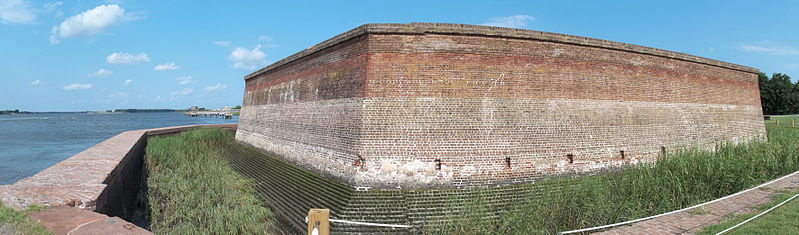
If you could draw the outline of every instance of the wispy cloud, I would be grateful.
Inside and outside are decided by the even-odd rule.
[[[133,81],[132,79],[128,79],[124,81],[123,84],[125,86],[126,86],[130,85]]]
[[[119,92],[111,94],[107,97],[110,98],[124,98],[128,97],[128,93],[122,92]]]
[[[212,43],[218,46],[225,47],[229,47],[233,44],[232,43],[231,41],[213,41]]]
[[[46,3],[43,5],[45,13],[46,12],[52,12],[56,10],[57,10],[57,8],[63,5],[63,2],[59,1],[57,2]]]
[[[259,43],[256,47],[251,50],[243,47],[238,47],[233,50],[228,59],[234,62],[232,66],[234,69],[247,71],[255,69],[266,64],[265,53],[261,51],[261,46]]]
[[[141,18],[138,14],[127,12],[122,8],[115,4],[109,5],[101,5],[68,18],[57,26],[53,26],[50,38],[51,44],[59,43],[60,39],[77,36],[84,36],[98,34],[110,27],[118,24],[122,22],[135,20]]]
[[[144,53],[139,53],[138,55],[134,55],[127,53],[113,53],[106,58],[106,62],[109,64],[135,64],[143,62],[149,62],[150,60],[148,56]]]
[[[86,84],[75,83],[64,86],[62,89],[65,90],[79,90],[90,89],[92,88],[92,84]]]
[[[497,17],[491,18],[490,21],[480,25],[491,26],[503,27],[512,28],[527,28],[530,21],[534,21],[534,17],[527,15],[512,15],[514,16]]]
[[[741,49],[745,51],[752,52],[765,53],[771,55],[799,55],[799,49],[793,47],[781,45],[773,42],[765,41],[757,45],[753,44],[749,44],[741,45]]]
[[[31,7],[29,1],[19,0],[4,0],[0,2],[0,21],[6,24],[12,23],[17,24],[26,24],[35,23],[37,15],[37,10]]]
[[[223,90],[226,88],[226,85],[220,84],[222,83],[218,83],[214,86],[208,86],[203,89],[208,92]]]
[[[180,77],[176,79],[180,85],[185,85],[196,82],[191,76],[183,76],[185,77]]]
[[[176,70],[178,69],[178,66],[173,62],[169,62],[171,63],[159,64],[161,65],[156,65],[154,69],[156,71]]]
[[[258,38],[259,41],[266,42],[270,42],[274,39],[270,37],[265,35],[260,35]]]
[[[30,85],[35,86],[39,85],[41,83],[40,80],[36,80],[32,82],[31,81]]]
[[[183,88],[183,89],[176,91],[171,92],[170,94],[170,98],[171,100],[175,100],[187,95],[193,93],[193,89],[191,88]]]
[[[88,75],[89,78],[93,77],[102,78],[107,77],[113,74],[113,72],[108,70],[103,69],[99,69],[99,70],[93,73]]]

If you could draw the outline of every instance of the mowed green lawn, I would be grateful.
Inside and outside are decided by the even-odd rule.
[[[795,198],[787,203],[773,210],[768,213],[730,231],[724,234],[739,234],[743,235],[754,234],[799,234],[799,198]],[[709,226],[699,234],[715,234],[725,229],[729,228],[766,210],[780,203],[798,193],[799,189],[795,189],[788,192],[781,193],[775,196],[771,202],[763,205],[758,208],[757,212],[736,216],[720,224]]]
[[[799,116],[771,116],[771,119],[764,122],[767,124],[776,124],[778,119],[779,121],[779,125],[782,126],[790,126],[792,125],[792,121],[795,117],[796,118],[795,125],[799,127]]]

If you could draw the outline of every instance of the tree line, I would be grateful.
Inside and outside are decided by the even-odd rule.
[[[768,115],[774,115],[795,114],[799,113],[799,80],[797,83],[793,83],[787,74],[775,73],[770,77],[769,77],[763,73],[759,73],[758,82],[760,91],[763,114]]]

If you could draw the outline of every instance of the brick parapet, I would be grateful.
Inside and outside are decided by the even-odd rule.
[[[703,64],[750,73],[759,73],[758,69],[683,53],[625,43],[578,36],[530,30],[487,26],[441,23],[411,23],[407,24],[365,24],[331,38],[278,61],[264,68],[258,70],[245,76],[246,81],[263,73],[277,68],[299,59],[365,34],[438,34],[479,36],[524,39],[593,47],[643,54]]]

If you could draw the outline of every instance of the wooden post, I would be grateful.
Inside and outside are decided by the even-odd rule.
[[[795,126],[795,119],[792,119],[792,127]]]
[[[329,225],[329,209],[310,209],[308,215],[308,227],[307,234],[310,235],[316,226],[317,232],[318,230],[318,235],[329,235],[330,226]]]
[[[779,119],[776,119],[776,124],[778,127],[779,123]]]

